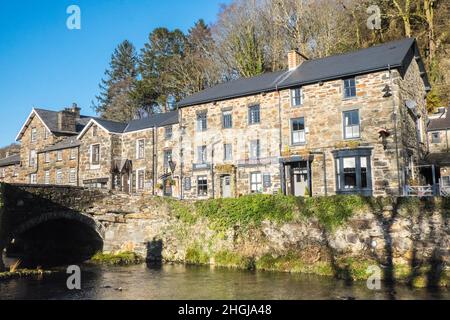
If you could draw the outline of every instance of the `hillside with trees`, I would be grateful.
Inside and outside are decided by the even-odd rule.
[[[276,71],[287,68],[287,51],[295,47],[311,59],[342,53],[405,37],[417,38],[433,88],[428,100],[430,112],[440,106],[448,106],[450,101],[449,87],[450,83],[450,4],[448,0],[250,0],[234,0],[231,4],[222,6],[214,25],[207,25],[201,19],[187,32],[157,28],[150,33],[147,42],[138,54],[127,40],[117,48],[112,57],[110,66],[100,86],[101,94],[94,105],[96,111],[107,118],[122,121],[143,117],[156,112],[163,112],[173,109],[176,102],[186,96],[216,84],[240,77],[250,77],[266,72]],[[370,23],[377,12],[380,13],[380,28],[369,28]]]

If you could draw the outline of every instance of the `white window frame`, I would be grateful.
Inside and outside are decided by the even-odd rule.
[[[44,173],[44,183],[45,185],[49,185],[50,183],[50,170],[46,170]]]
[[[89,156],[90,168],[93,169],[98,169],[100,168],[101,152],[101,145],[98,143],[90,145],[90,152]],[[98,151],[98,163],[94,163],[93,154],[94,156],[93,152],[94,146],[99,146]]]
[[[37,183],[37,175],[36,173],[32,173],[31,175],[30,173],[30,184],[36,185]]]
[[[63,152],[62,150],[58,150],[57,153],[57,161],[63,161]]]
[[[62,185],[63,183],[63,171],[62,169],[58,169],[56,172],[56,184],[58,185]]]
[[[32,143],[36,143],[37,139],[37,130],[35,127],[31,129],[31,141]]]
[[[5,178],[5,174],[6,176],[5,172],[5,168],[1,168],[0,171],[0,178]]]
[[[77,149],[76,148],[72,148],[71,150],[70,148],[70,159],[72,160],[76,159],[76,153]]]
[[[44,159],[45,163],[50,163],[50,152],[45,152],[44,157],[45,161]]]
[[[145,190],[145,172],[146,172],[145,168],[141,168],[136,170],[136,188],[138,191],[142,191]],[[141,172],[143,173],[142,188],[141,187],[139,184],[139,175]]]
[[[30,150],[29,157],[29,167],[36,167],[37,165],[37,154],[36,150]]]
[[[252,160],[257,160],[261,159],[261,143],[260,139],[255,139],[257,140],[251,140],[249,144],[249,158]],[[255,152],[256,154],[253,153]]]
[[[76,169],[72,168],[71,170],[70,168],[69,175],[69,183],[71,184],[75,184],[77,179],[76,174]]]
[[[233,159],[233,145],[230,143],[225,143],[224,146],[224,161],[232,161]],[[227,153],[227,147],[229,147],[229,153]]]
[[[44,127],[43,131],[44,129],[44,140],[47,140],[49,137],[49,130],[48,132],[47,128]]]
[[[250,175],[250,192],[253,194],[258,193],[262,193],[263,191],[263,176],[261,172],[251,172]],[[254,182],[254,178],[255,176],[256,180]]]
[[[136,142],[136,160],[140,160],[145,159],[145,139],[137,139]],[[141,151],[140,144],[142,141],[142,156],[140,153]]]
[[[297,88],[293,88],[290,90],[290,94],[291,106],[294,107],[298,107],[303,105],[303,87],[295,87]],[[295,104],[295,99],[296,99],[299,98],[300,100],[299,104]],[[299,90],[300,94],[299,92],[300,96],[298,98],[296,95],[296,90]]]
[[[299,117],[301,118],[297,118],[291,119],[291,145],[295,146],[296,145],[302,145],[306,144],[306,121],[304,117]],[[299,120],[303,120],[303,124],[304,128],[303,130],[298,130],[294,131],[294,122],[297,121],[301,121]],[[299,141],[295,141],[295,137],[297,134],[298,140]]]

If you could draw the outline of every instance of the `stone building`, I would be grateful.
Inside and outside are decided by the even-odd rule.
[[[179,142],[178,111],[154,115],[148,118],[121,123],[80,115],[80,109],[75,105],[59,112],[40,109],[33,109],[19,133],[16,140],[20,142],[20,153],[0,160],[0,182],[51,185],[67,185],[114,189],[126,192],[151,192],[156,195],[179,196],[179,174],[176,180],[174,176],[176,165],[172,155],[177,155]]]
[[[185,198],[230,197],[253,193],[271,194],[281,192],[298,196],[342,194],[354,193],[378,196],[403,194],[413,178],[420,174],[414,165],[423,162],[428,152],[425,129],[427,122],[426,97],[430,87],[415,39],[405,39],[346,54],[309,61],[295,50],[289,53],[289,70],[264,74],[255,78],[240,79],[219,85],[188,97],[180,102],[180,124],[187,134],[182,136],[184,193]],[[421,175],[425,184],[426,177]]]
[[[178,111],[157,114],[147,118],[132,121],[128,123],[122,123],[99,119],[92,119],[77,137],[80,144],[80,186],[114,189],[126,192],[150,192],[156,195],[174,195],[172,191],[174,183],[173,172],[169,170],[168,163],[172,163],[172,154],[164,160],[165,148],[174,148],[178,145],[173,143],[179,135],[178,125]],[[170,138],[168,133],[170,129]]]
[[[142,192],[185,199],[224,198],[256,193],[274,194],[281,193],[298,196],[315,196],[339,194],[388,195],[409,195],[416,185],[435,185],[438,175],[433,172],[430,152],[436,149],[427,137],[428,116],[426,109],[426,98],[430,87],[415,39],[409,38],[345,54],[310,60],[295,50],[288,53],[289,69],[224,83],[188,97],[179,102],[177,111],[123,123],[82,116],[77,106],[58,112],[34,109],[18,135],[21,146],[20,156],[0,160],[0,180],[25,183],[54,184],[69,184],[88,187],[114,189],[126,192]]]

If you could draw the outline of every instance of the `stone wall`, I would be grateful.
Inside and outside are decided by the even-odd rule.
[[[114,209],[128,213],[113,214],[107,204],[101,210],[93,208],[97,219],[106,227],[104,249],[108,252],[133,251],[152,261],[160,259],[167,262],[199,263],[237,267],[242,265],[238,261],[250,261],[253,267],[263,266],[268,257],[276,261],[285,261],[285,267],[273,267],[279,271],[320,273],[323,267],[326,275],[336,275],[348,267],[357,279],[357,272],[365,274],[365,269],[370,265],[382,266],[383,271],[390,266],[398,279],[405,280],[416,272],[418,278],[423,282],[424,271],[439,265],[441,284],[448,281],[449,252],[450,246],[449,211],[448,202],[443,199],[438,199],[419,201],[404,199],[378,199],[357,210],[351,218],[340,227],[332,231],[324,227],[317,219],[309,218],[283,223],[264,221],[261,226],[251,228],[244,231],[238,226],[219,231],[211,225],[211,220],[201,219],[194,223],[180,221],[177,204],[156,198],[133,197],[132,201]],[[121,203],[120,194],[107,201]],[[193,260],[192,255],[203,257],[201,261]],[[223,255],[231,258],[228,262],[223,261]],[[300,266],[310,265],[305,270]]]
[[[14,164],[16,165],[12,165],[1,167],[0,168],[0,182],[8,183],[12,183],[16,181],[19,177],[20,168],[20,164]]]

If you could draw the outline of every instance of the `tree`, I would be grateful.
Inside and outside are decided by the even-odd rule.
[[[182,31],[178,30],[170,31],[165,28],[156,28],[149,36],[149,40],[141,51],[139,62],[139,70],[141,77],[138,86],[139,90],[135,95],[138,101],[151,108],[153,112],[163,111],[165,112],[171,109],[170,101],[174,99],[179,100],[180,94],[177,89],[176,76],[174,69],[176,65],[185,55],[186,38]]]
[[[102,79],[101,83],[99,86],[101,91],[99,96],[96,97],[97,103],[93,105],[94,110],[102,117],[107,119],[124,122],[130,121],[137,116],[138,107],[133,99],[132,94],[135,88],[137,76],[137,56],[134,45],[126,39],[114,50],[109,67],[105,72],[106,78]]]

